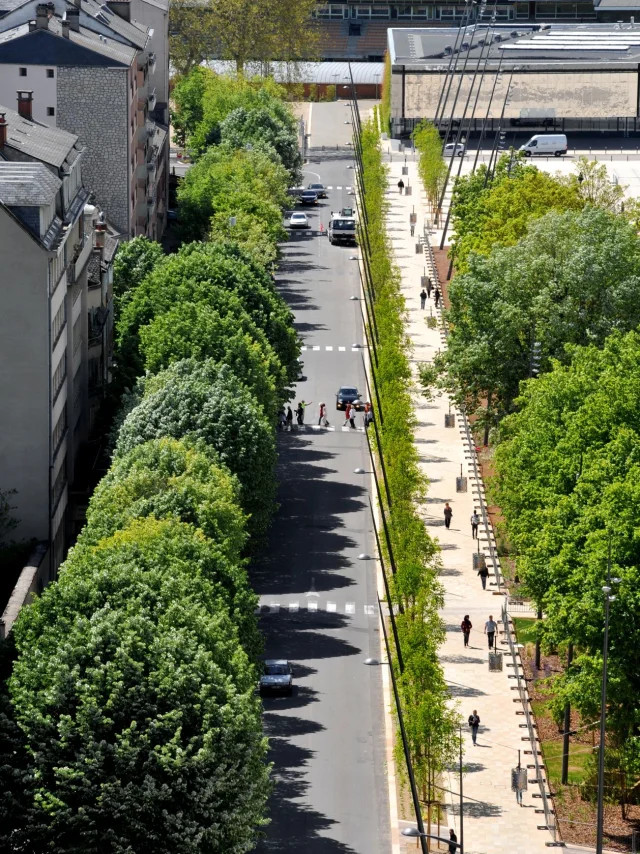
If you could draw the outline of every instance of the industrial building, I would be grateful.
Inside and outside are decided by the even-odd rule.
[[[391,102],[392,132],[395,137],[407,135],[421,119],[433,120],[437,114],[462,123],[466,132],[478,131],[486,121],[486,130],[521,128],[532,132],[607,131],[630,135],[640,129],[639,115],[640,23],[614,24],[537,25],[517,28],[476,24],[463,28],[440,28],[388,29],[388,47],[392,69]]]

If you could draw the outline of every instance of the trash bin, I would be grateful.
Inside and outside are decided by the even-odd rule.
[[[415,244],[415,254],[421,254],[423,251],[423,246],[422,242],[419,242]]]
[[[484,553],[480,552],[475,552],[473,555],[473,570],[478,571],[486,567],[486,559]]]
[[[412,187],[410,186],[405,186],[405,195],[408,196],[412,195]]]
[[[445,413],[444,420],[444,424],[445,428],[455,428],[455,413]]]
[[[409,172],[408,167],[409,166],[403,166],[402,169],[402,175],[408,175]]]
[[[498,672],[503,670],[503,653],[496,651],[489,651],[489,672]]]
[[[462,476],[458,476],[456,479],[456,493],[467,493],[467,477]],[[475,554],[474,557],[475,560]]]
[[[410,224],[416,224],[417,222],[417,215],[415,212],[411,212],[413,213],[410,213]]]

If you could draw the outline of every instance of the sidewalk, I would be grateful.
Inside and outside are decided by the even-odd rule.
[[[511,789],[511,769],[518,765],[518,750],[522,750],[521,759],[524,768],[534,760],[523,751],[533,749],[523,727],[524,717],[515,714],[523,706],[514,700],[511,660],[497,634],[497,648],[505,651],[503,672],[488,671],[488,646],[483,627],[491,614],[498,623],[504,596],[498,594],[492,574],[484,591],[471,563],[478,544],[471,537],[470,515],[479,507],[469,452],[465,455],[464,433],[457,411],[455,429],[444,428],[445,415],[450,411],[448,398],[441,395],[429,404],[416,392],[417,429],[415,438],[424,471],[430,482],[423,517],[431,535],[441,543],[443,571],[440,577],[445,589],[445,605],[441,615],[446,625],[446,640],[440,651],[444,674],[464,722],[475,708],[481,720],[477,746],[473,747],[468,726],[462,728],[465,741],[464,762],[464,837],[466,854],[541,854],[552,839],[548,831],[537,828],[545,824],[544,814],[535,812],[543,807],[537,783],[530,783],[520,808]],[[420,191],[416,165],[408,158],[409,175],[400,175],[404,160],[395,153],[389,170],[389,201],[388,230],[401,274],[407,309],[407,330],[414,346],[413,363],[430,361],[445,345],[440,328],[428,329],[426,317],[435,310],[432,293],[425,312],[420,310],[420,278],[425,268],[425,255],[414,250],[418,237],[410,237],[409,214],[415,209],[417,216],[416,234],[421,234],[427,210],[425,197]],[[449,823],[460,836],[458,799],[449,795]],[[464,650],[460,622],[467,613],[473,625],[469,648]],[[454,793],[459,792],[458,774],[453,769],[442,784]],[[447,500],[454,511],[450,530],[444,527],[443,507]],[[456,494],[456,477],[462,473],[468,477],[468,492]],[[414,188],[411,196],[399,195],[396,184],[401,177]],[[480,543],[488,557],[487,538],[480,525]]]

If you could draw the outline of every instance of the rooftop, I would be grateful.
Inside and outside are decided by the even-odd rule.
[[[137,22],[129,22],[112,11],[106,4],[102,4],[94,0],[81,0],[81,10],[109,28],[115,33],[133,44],[140,49],[144,49],[149,39],[149,33],[148,28]],[[0,0],[1,3],[7,0]]]
[[[625,23],[607,24],[548,24],[529,26],[478,26],[475,35],[471,26],[461,38],[459,28],[434,28],[388,29],[388,41],[393,65],[438,71],[447,71],[454,50],[459,63],[466,63],[466,71],[473,71],[478,61],[488,59],[490,67],[494,67],[503,58],[503,68],[512,69],[516,63],[520,70],[532,70],[541,66],[570,67],[636,67],[640,61],[640,24]]]
[[[130,66],[136,57],[137,49],[110,38],[100,35],[80,26],[80,32],[70,31],[68,39],[62,36],[62,25],[59,18],[49,18],[48,29],[37,29],[30,32],[28,24],[22,24],[0,34],[0,62],[8,64],[38,65],[95,66],[110,67],[119,65]]]
[[[48,164],[58,169],[66,163],[71,166],[82,149],[78,144],[78,137],[64,130],[25,119],[16,112],[0,105],[0,114],[5,114],[7,125],[7,138],[6,145],[23,153],[28,156]],[[0,150],[0,161],[3,154]]]
[[[271,72],[277,82],[285,82],[316,84],[341,85],[349,85],[352,73],[354,84],[381,84],[384,72],[384,62],[303,62],[297,63],[295,69],[291,69],[290,65],[284,62],[274,62],[269,64]],[[207,61],[207,66],[217,73],[235,73],[235,62],[220,60]],[[246,74],[262,74],[261,64],[248,62],[246,66]]]
[[[26,163],[0,162],[0,203],[12,207],[21,207],[40,206],[53,204],[62,183],[60,179],[53,175],[47,167],[39,163]]]

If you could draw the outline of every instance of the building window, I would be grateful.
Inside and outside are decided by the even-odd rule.
[[[47,116],[54,116],[55,114],[55,108],[53,107],[47,107]]]
[[[65,405],[54,428],[52,436],[52,449],[53,457],[55,458],[67,430],[67,422],[66,405]]]
[[[47,78],[54,78],[54,69],[46,69],[46,74]]]
[[[53,347],[55,347],[66,324],[66,300],[63,300],[53,320],[52,327],[52,337]]]
[[[54,373],[52,381],[52,389],[53,401],[55,402],[66,378],[67,368],[67,354],[65,349],[62,357]]]
[[[19,76],[22,77],[26,77],[27,75],[27,68],[25,67],[20,67],[19,70]]]
[[[51,509],[52,516],[55,511],[62,495],[67,482],[66,471],[66,459],[65,459],[55,479],[52,489],[52,511]]]

